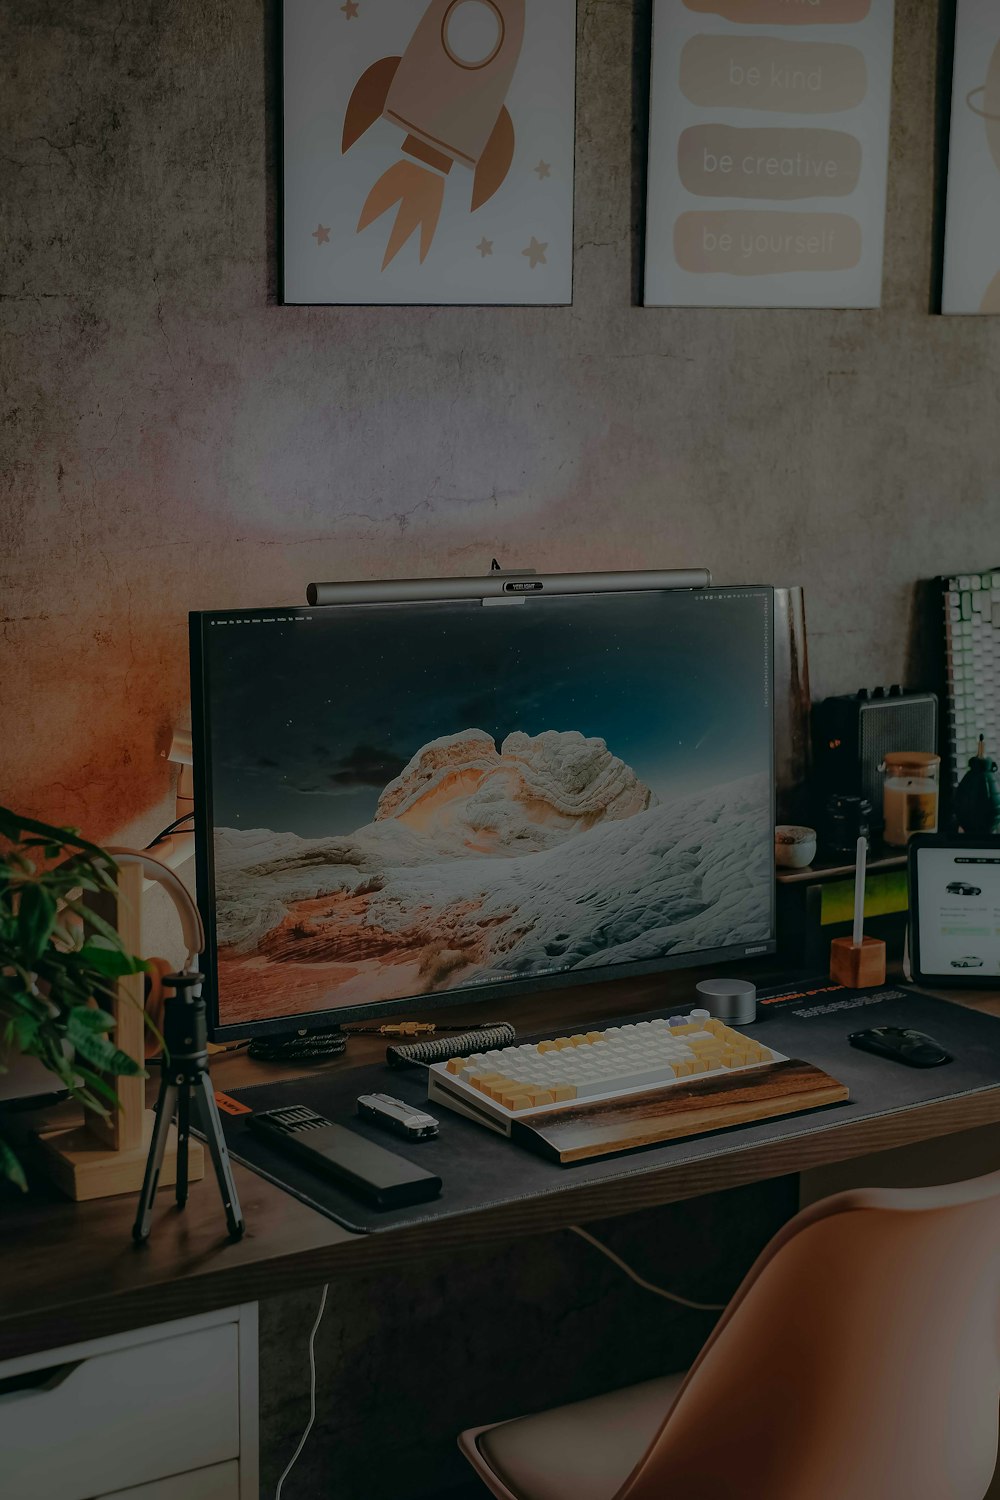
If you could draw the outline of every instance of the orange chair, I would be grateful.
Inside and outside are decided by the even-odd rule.
[[[465,1432],[459,1446],[498,1500],[983,1500],[996,1468],[1000,1387],[1000,1172],[971,1181],[927,1189],[867,1189],[842,1193],[805,1209],[776,1235],[748,1274],[689,1371],[543,1413]]]

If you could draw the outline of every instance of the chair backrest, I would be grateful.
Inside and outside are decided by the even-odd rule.
[[[983,1500],[996,1464],[1000,1384],[1000,1172],[982,1178],[941,1188],[849,1191],[810,1206],[783,1228],[757,1260],[691,1370],[657,1436],[615,1500],[859,1500]]]

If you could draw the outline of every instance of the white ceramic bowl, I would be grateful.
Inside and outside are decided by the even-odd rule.
[[[812,828],[796,825],[780,825],[775,828],[775,864],[784,868],[802,869],[807,868],[815,858],[817,850],[817,832]]]

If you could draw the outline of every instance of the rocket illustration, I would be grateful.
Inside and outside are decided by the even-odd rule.
[[[378,119],[385,118],[404,132],[403,158],[390,167],[371,188],[357,226],[359,234],[395,204],[399,204],[382,265],[383,271],[417,229],[420,233],[419,257],[422,264],[431,246],[443,204],[446,180],[455,163],[473,171],[471,211],[475,211],[492,197],[507,178],[515,147],[514,127],[505,102],[520,55],[524,34],[525,0],[430,0],[402,57],[384,57],[370,66],[356,83],[347,108],[341,150],[345,154]]]

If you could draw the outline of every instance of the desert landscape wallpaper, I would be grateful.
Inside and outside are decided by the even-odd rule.
[[[770,934],[770,715],[765,668],[770,597],[763,590],[718,595],[642,595],[552,599],[501,609],[459,604],[208,618],[203,629],[213,768],[214,871],[220,1019],[223,1024],[377,1002],[514,978],[531,978],[764,941]]]

